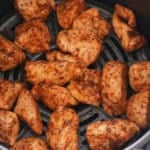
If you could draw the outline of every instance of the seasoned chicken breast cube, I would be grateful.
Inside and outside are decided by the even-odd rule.
[[[52,38],[49,32],[48,28],[45,23],[39,20],[33,20],[31,21],[25,22],[19,25],[15,28],[15,44],[19,46],[21,48],[25,50],[30,53],[35,53],[44,52],[50,50],[50,43],[52,39]]]
[[[57,6],[56,11],[57,15],[57,19],[59,24],[63,29],[67,29],[72,27],[73,20],[81,13],[86,9],[86,4],[85,0],[62,0]]]
[[[74,20],[73,25],[73,29],[84,30],[86,33],[86,31],[89,32],[89,31],[92,32],[97,35],[102,39],[103,38],[107,35],[109,34],[111,26],[100,14],[99,10],[96,8],[91,8],[83,12]]]
[[[25,67],[27,79],[29,82],[33,84],[46,83],[50,85],[63,85],[70,81],[71,79],[75,79],[81,76],[82,74],[82,69],[79,65],[79,64],[71,62],[62,61],[58,61],[50,62],[46,61],[42,60],[44,61],[31,61],[27,62]]]
[[[75,97],[80,103],[93,105],[95,106],[99,106],[101,101],[100,86],[97,85],[91,82],[81,81],[71,81],[69,85],[67,87],[69,91],[70,91],[74,98]]]
[[[101,42],[96,35],[91,32],[84,31],[73,29],[69,30],[64,30],[59,32],[57,38],[57,44],[62,52],[66,52],[69,53],[74,56],[78,59],[83,63],[86,65],[90,65],[91,63],[95,62],[98,57],[100,53],[102,48],[102,44]]]
[[[21,16],[22,16],[24,20],[30,20],[37,19],[46,20],[47,17],[52,10],[55,9],[55,1],[53,0],[14,0],[14,5],[17,10]]]
[[[23,138],[16,142],[9,150],[48,150],[48,148],[46,142],[40,139],[41,138],[31,137],[27,137]]]
[[[131,65],[129,69],[129,78],[130,86],[131,86],[133,90],[137,92],[145,89],[149,89],[150,91],[150,61],[141,61],[143,62],[138,62]]]
[[[115,116],[122,115],[125,111],[126,107],[127,89],[127,84],[126,86],[127,80],[127,68],[125,64],[119,61],[110,61],[105,64],[105,65],[102,72],[101,87],[102,101],[102,105],[105,111],[110,115]]]
[[[51,86],[44,84],[39,84],[41,85],[37,85],[33,86],[32,91],[33,95],[44,103],[48,108],[53,110],[57,108],[59,106],[74,106],[78,104],[78,103],[73,97],[69,91],[65,88],[60,86],[54,85],[55,86]]]
[[[19,120],[16,114],[12,112],[3,110],[0,110],[0,142],[5,143],[9,145],[13,145],[15,142],[19,133],[20,128],[19,124]]]
[[[13,43],[2,36],[0,34],[0,71],[6,71],[14,68],[21,64],[25,59],[25,55],[21,49],[19,48],[14,44]]]
[[[145,39],[143,35],[138,32],[135,28],[132,27],[135,25],[130,25],[130,24],[134,24],[135,23],[131,23],[135,21],[132,21],[133,17],[129,17],[126,12],[127,12],[127,8],[123,8],[126,9],[125,10],[124,14],[127,14],[125,15],[123,15],[123,13],[119,13],[119,16],[118,13],[119,12],[120,12],[120,9],[122,9],[123,7],[118,9],[118,4],[112,18],[112,23],[114,30],[118,37],[124,50],[128,52],[134,51],[140,48],[144,45],[145,41]],[[129,24],[127,24],[123,20],[123,19],[127,21],[128,21]],[[130,9],[128,14],[132,13],[131,12]]]
[[[129,140],[136,134],[140,131],[139,127],[135,124],[131,122],[124,119],[114,119],[112,120],[100,121],[92,123],[91,124],[87,126],[86,137],[88,142],[91,149],[92,150],[114,150],[118,149],[125,143]]]
[[[150,127],[150,90],[144,90],[146,91],[142,91],[130,97],[128,101],[127,109],[126,114],[129,120],[135,123],[142,128],[146,128]]]
[[[20,119],[24,121],[34,132],[38,134],[42,134],[42,127],[43,129],[42,121],[39,110],[38,106],[31,92],[24,88],[25,89],[22,89],[19,95],[17,103],[14,109],[14,112],[18,115]]]
[[[0,79],[0,109],[10,110],[13,106],[13,105],[15,102],[17,98],[19,93],[21,90],[23,86],[22,84],[18,82],[14,82],[3,79]]]
[[[49,145],[52,150],[78,150],[78,134],[79,122],[79,118],[75,111],[72,109],[63,107],[59,107],[56,111],[53,112],[50,118],[47,129],[46,134],[46,138]]]

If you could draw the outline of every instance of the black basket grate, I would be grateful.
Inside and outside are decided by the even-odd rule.
[[[112,30],[108,37],[107,36],[103,42],[103,51],[101,55],[94,65],[93,63],[92,67],[99,69],[103,69],[102,68],[107,61],[112,60],[118,60],[118,59],[124,62],[129,66],[133,63],[137,61],[144,60],[149,60],[150,56],[148,52],[148,47],[145,46],[145,47],[135,52],[130,53],[126,53],[122,48],[118,39]],[[89,123],[94,122],[100,120],[104,120],[112,118],[106,113],[104,111],[101,107],[95,107],[87,105],[80,105],[76,107],[75,108],[80,118],[79,140],[79,149],[82,150],[88,150],[89,148],[84,136],[86,127]],[[22,22],[22,20],[20,16],[14,11],[12,11],[0,21],[0,33],[7,37],[8,39],[13,40],[14,38],[14,29],[16,25]],[[55,41],[57,34],[60,30],[61,29],[56,19],[56,15],[55,13],[51,13],[46,22],[46,23],[53,38],[52,42],[51,49],[57,49],[57,45],[56,45]],[[23,69],[23,65],[18,67],[12,70],[4,72],[0,72],[0,78],[4,78],[9,80],[18,81],[24,81],[25,74]],[[97,7],[100,11],[102,16],[108,20],[111,21],[111,17],[112,15],[113,9],[110,8],[101,3],[93,1],[88,0],[87,2],[89,7]],[[46,128],[49,116],[50,116],[51,112],[47,107],[43,106],[43,104],[39,103],[40,111],[41,113],[44,126],[44,130],[45,132]],[[36,136],[22,121],[21,124],[21,129],[20,134],[18,138],[34,135]],[[33,60],[44,59],[45,57],[43,53],[35,54],[37,55],[32,55],[27,53],[27,59],[29,60]],[[139,134],[132,139],[129,143],[124,146],[127,147],[133,143],[148,131],[146,130],[142,130]],[[130,87],[128,91],[129,95],[130,96],[133,92]],[[0,145],[4,148],[1,149],[7,149],[7,145],[2,144]],[[42,137],[40,138],[44,138],[44,131]]]

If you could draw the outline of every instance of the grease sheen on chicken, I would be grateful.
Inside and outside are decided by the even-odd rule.
[[[34,132],[38,134],[42,134],[42,127],[43,129],[42,121],[38,106],[31,92],[28,90],[24,88],[23,88],[20,93],[18,99],[17,103],[14,109],[14,112],[18,115],[20,119],[24,121]]]
[[[48,143],[52,150],[78,150],[78,136],[79,122],[79,118],[75,111],[72,109],[65,107],[60,107],[53,112],[50,118],[46,132],[46,138]]]
[[[84,30],[85,32],[89,32],[89,31],[94,33],[94,34],[98,35],[99,38],[102,39],[107,35],[108,35],[110,30],[111,26],[100,14],[99,10],[96,8],[91,8],[87,10],[82,13],[74,20],[73,25],[73,29]]]
[[[102,73],[101,87],[102,101],[102,105],[105,111],[109,114],[113,116],[116,116],[121,115],[125,112],[126,108],[127,89],[127,66],[123,63],[119,61],[108,61],[104,66]]]
[[[86,4],[85,0],[62,0],[57,6],[56,11],[57,15],[57,19],[59,23],[59,24],[63,29],[67,29],[72,27],[73,20],[81,13],[86,9]]]
[[[124,119],[115,119],[111,120],[108,120],[95,122],[90,124],[87,126],[86,137],[88,142],[91,149],[92,150],[115,150],[120,148],[120,146],[121,146],[129,140],[136,134],[140,131],[139,127],[135,124],[131,122]]]
[[[33,95],[44,103],[48,108],[53,110],[55,109],[59,106],[74,106],[78,104],[78,103],[73,97],[69,91],[65,88],[60,86],[55,85],[51,86],[44,84],[39,84],[41,85],[37,85],[33,86],[32,91]]]
[[[9,110],[13,107],[13,105],[15,102],[23,86],[21,83],[17,82],[9,81],[4,79],[0,79],[0,109]]]
[[[59,32],[57,38],[57,44],[62,52],[70,53],[71,54],[81,61],[83,64],[88,65],[89,65],[97,60],[98,56],[99,56],[102,49],[102,43],[99,39],[98,36],[93,33],[89,31],[89,32],[83,30],[71,29],[69,30],[64,30]]]
[[[18,136],[20,128],[19,124],[19,120],[16,114],[10,111],[0,110],[0,141],[3,143],[5,143],[9,145],[13,145],[15,142]]]
[[[79,64],[71,62],[61,61],[47,62],[49,61],[40,60],[42,61],[28,61],[26,64],[25,68],[26,72],[27,80],[33,84],[46,83],[50,85],[63,85],[70,81],[70,80],[75,79],[81,76],[82,74],[82,70]]]
[[[21,49],[19,48],[14,44],[13,43],[2,36],[0,34],[0,71],[6,71],[12,69],[13,69],[22,63],[25,59],[25,55]]]
[[[129,98],[127,108],[126,114],[129,120],[135,123],[142,128],[146,128],[150,127],[150,90],[146,90],[135,94]]]
[[[129,9],[122,7],[124,6],[116,5],[115,8],[116,8],[114,14],[113,13],[112,23],[114,30],[120,40],[121,44],[125,51],[129,52],[134,51],[140,48],[144,45],[145,41],[145,39],[143,35],[138,32],[135,28],[132,27],[136,26],[133,24],[136,24],[136,21],[133,20],[136,18],[132,16],[134,15],[133,12]],[[128,23],[127,25],[123,20],[123,19],[129,22]],[[122,12],[125,11],[124,13]]]
[[[9,150],[48,150],[48,148],[46,142],[40,139],[41,138],[31,137],[26,137],[21,139],[15,143],[14,144]]]
[[[23,19],[28,21],[29,20],[37,19],[46,20],[47,17],[52,10],[55,9],[55,1],[53,0],[14,0],[14,5],[17,10],[19,13],[23,18]]]
[[[39,20],[34,20],[26,22],[25,22],[19,25],[15,28],[15,44],[19,46],[21,48],[25,50],[30,53],[36,53],[48,51],[50,48],[50,43],[52,38],[49,32],[48,28],[45,23]]]

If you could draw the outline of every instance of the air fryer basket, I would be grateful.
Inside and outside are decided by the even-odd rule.
[[[135,52],[130,53],[126,53],[122,48],[118,39],[112,30],[111,33],[104,39],[103,43],[104,47],[103,46],[103,51],[98,59],[95,63],[90,66],[93,68],[102,69],[102,68],[107,61],[112,60],[120,60],[124,62],[129,66],[136,61],[149,60],[150,58],[148,51],[148,47],[146,46]],[[79,141],[79,149],[82,150],[88,150],[89,148],[84,136],[86,127],[89,123],[101,120],[111,119],[111,117],[100,107],[95,107],[87,105],[80,105],[76,107],[75,108],[75,109],[78,114],[80,118]],[[21,22],[22,22],[22,20],[20,16],[15,12],[17,11],[12,11],[12,12],[6,15],[0,22],[0,33],[7,37],[8,39],[13,40],[14,38],[14,30],[15,26]],[[135,148],[140,148],[149,141],[148,136],[150,139],[150,131],[148,130],[144,130],[144,129],[126,144],[124,145],[124,149],[127,150],[132,150]],[[46,22],[47,25],[51,34],[52,34],[53,38],[51,49],[56,49],[57,47],[55,41],[57,34],[60,30],[56,17],[56,16],[55,12],[51,13]],[[16,81],[20,81],[24,82],[24,80],[25,74],[23,69],[23,65],[12,70],[5,72],[0,72],[0,78],[4,78],[10,80]],[[111,22],[112,12],[113,14],[113,9],[107,6],[102,3],[91,0],[87,1],[89,7],[97,7],[100,11],[102,16]],[[43,104],[39,103],[40,111],[41,113],[44,126],[44,130],[45,132],[49,116],[50,116],[52,112],[46,107]],[[28,136],[36,136],[36,134],[31,131],[22,121],[21,124],[21,128],[20,133],[18,139]],[[26,53],[27,57],[28,60],[32,60],[45,59],[45,57],[43,53],[41,53],[33,55]],[[5,145],[1,143],[0,146],[0,150],[5,150],[7,149],[7,145]],[[129,96],[134,93],[133,92],[129,86],[128,91],[129,95],[127,96]],[[43,134],[40,138],[44,138],[44,137],[44,131]],[[124,117],[126,116],[121,116]]]

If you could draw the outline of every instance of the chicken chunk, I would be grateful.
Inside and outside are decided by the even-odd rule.
[[[150,61],[141,61],[143,62],[138,62],[131,65],[129,69],[129,78],[130,86],[131,86],[133,90],[137,92],[145,89],[149,89],[150,91]]]
[[[9,145],[13,145],[15,142],[19,133],[20,128],[19,124],[19,120],[16,114],[12,112],[3,110],[0,110],[0,141]]]
[[[17,103],[14,109],[14,112],[18,115],[20,119],[24,121],[34,132],[38,134],[42,134],[42,127],[43,129],[42,121],[39,110],[38,106],[31,92],[24,88],[25,89],[22,89],[19,95]]]
[[[150,90],[147,90],[140,92],[130,97],[128,101],[127,109],[126,114],[129,120],[135,123],[142,128],[146,128],[150,127]]]
[[[82,74],[82,69],[79,65],[79,64],[71,62],[61,61],[48,62],[46,61],[30,61],[28,62],[27,62],[25,67],[27,79],[29,82],[33,84],[46,83],[50,85],[63,85],[70,81],[71,79],[75,79],[81,76]]]
[[[18,96],[18,95],[21,90],[23,86],[22,84],[18,82],[14,82],[2,79],[0,79],[0,109],[10,110],[13,106],[13,105],[15,102]]]
[[[19,48],[14,44],[13,43],[2,36],[0,34],[0,71],[6,71],[14,68],[21,64],[25,59],[25,55],[21,49]]]
[[[136,27],[136,19],[134,13],[131,9],[124,7],[118,4],[116,4],[115,7],[115,11],[119,17],[123,18],[126,22],[127,20],[128,25],[132,28]]]
[[[87,10],[82,13],[74,20],[73,25],[73,29],[83,30],[89,32],[89,31],[94,33],[94,34],[98,35],[100,39],[102,39],[107,35],[109,34],[111,26],[100,14],[99,10],[96,8],[91,8]]]
[[[14,5],[17,10],[21,16],[22,16],[24,20],[28,21],[30,20],[37,19],[46,20],[47,17],[51,11],[55,9],[55,1],[53,0],[14,0]]]
[[[80,103],[93,105],[95,106],[99,106],[101,101],[100,86],[97,85],[91,82],[81,81],[71,81],[67,88],[68,88],[68,89],[71,93]]]
[[[30,53],[36,53],[48,51],[50,48],[50,43],[52,39],[52,38],[49,32],[48,28],[45,23],[39,20],[33,20],[31,21],[25,22],[19,25],[15,28],[15,44],[19,46],[21,48],[25,50]]]
[[[103,69],[102,75],[101,86],[102,101],[102,105],[104,109],[109,115],[116,116],[121,115],[125,112],[126,108],[127,89],[127,84],[126,86],[127,80],[127,68],[125,64],[119,61],[110,61],[106,63]]]
[[[9,150],[48,150],[48,148],[46,142],[40,139],[41,138],[31,137],[25,137],[27,138],[23,138],[16,142]]]
[[[114,119],[112,120],[100,121],[92,123],[87,127],[86,136],[88,142],[91,149],[92,150],[114,150],[118,149],[125,143],[130,139],[136,134],[140,131],[139,127],[135,124],[131,122],[124,119]]]
[[[32,91],[31,91],[35,97],[41,100],[49,109],[53,110],[57,108],[59,106],[74,106],[78,104],[78,103],[73,97],[69,91],[65,88],[60,86],[54,85],[55,86],[51,86],[44,84],[39,84],[41,85],[37,85],[33,86]]]
[[[50,118],[47,129],[46,134],[46,138],[48,143],[51,148],[51,149],[56,150],[78,150],[78,134],[79,122],[79,118],[75,111],[72,109],[63,107],[59,107],[56,111],[54,111]]]
[[[85,0],[62,0],[58,5],[56,9],[57,17],[58,22],[60,26],[64,29],[67,29],[72,27],[73,20],[81,13],[86,9],[86,4]]]
[[[128,52],[131,52],[136,50],[140,48],[144,45],[145,41],[145,39],[143,35],[139,33],[136,29],[131,27],[123,21],[123,20],[125,16],[120,16],[124,13],[120,13],[120,15],[118,15],[116,11],[117,11],[119,10],[115,10],[114,15],[113,13],[112,23],[114,30],[118,37],[124,50]],[[130,22],[129,19],[128,22]]]
[[[81,60],[82,63],[86,65],[89,65],[95,62],[99,55],[102,49],[102,43],[98,38],[97,36],[90,32],[88,32],[88,33],[82,30],[70,29],[72,30],[67,30],[61,31],[58,33],[57,40],[57,44],[62,52],[67,52],[74,56],[78,59]]]

